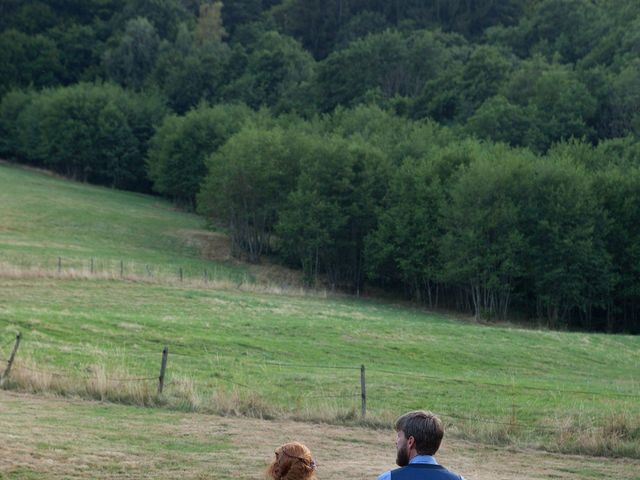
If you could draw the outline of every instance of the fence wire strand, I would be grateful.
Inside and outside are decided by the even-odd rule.
[[[487,382],[456,378],[446,378],[420,373],[402,372],[383,369],[371,368],[368,372],[389,374],[415,378],[422,378],[447,383],[462,383],[480,386],[489,386],[501,388],[527,390],[531,390],[560,393],[566,393],[603,396],[610,396],[634,398],[640,398],[640,394],[631,394],[619,392],[600,392],[584,390],[574,390],[555,388],[518,384],[506,384],[494,382]]]
[[[69,379],[92,380],[99,379],[95,376],[81,375],[74,375],[67,373],[61,373],[38,369],[36,369],[16,363],[13,367],[17,370],[26,370],[35,373]],[[133,382],[144,381],[157,380],[157,377],[137,377],[115,378],[105,376],[104,379],[108,382]]]
[[[513,384],[457,378],[449,378],[417,372],[398,371],[386,368],[371,367],[366,370],[369,375],[376,374],[399,376],[406,378],[431,380],[437,382],[489,387],[513,390],[529,390],[563,394],[588,395],[604,397],[640,398],[640,394],[617,392],[604,392],[576,389],[565,389],[523,384]],[[189,359],[207,363],[213,369],[216,363],[227,363],[232,368],[254,368],[263,369],[270,367],[356,371],[360,370],[361,366],[323,365],[308,363],[284,362],[266,359],[262,361],[248,360],[236,356],[220,355],[210,352],[205,347],[203,355],[185,353],[178,351],[169,351],[169,356],[177,357],[180,366],[179,359]],[[438,416],[456,421],[495,425],[534,432],[562,433],[567,429],[528,423],[518,422],[514,412],[512,421],[502,421],[498,419],[479,416],[471,416],[441,411]],[[54,377],[88,381],[102,380],[98,377],[87,375],[79,370],[74,375],[67,372],[61,373],[29,367],[17,362],[14,366],[16,370],[24,370]],[[303,401],[318,399],[356,399],[363,396],[361,392],[349,393],[332,391],[308,395],[291,396],[292,400]],[[250,390],[252,386],[221,376],[210,378],[207,382],[199,381],[191,382],[195,387],[207,389],[221,388],[220,382]],[[159,380],[157,376],[112,378],[105,375],[103,380],[109,383],[146,382]],[[396,392],[404,390],[401,386],[385,384],[383,380],[367,384],[369,392],[379,390]],[[117,353],[125,357],[160,357],[162,352],[129,352],[125,350]],[[164,386],[178,386],[181,382],[170,377]],[[15,342],[14,338],[0,345],[0,355],[4,348]],[[597,430],[595,426],[580,427],[580,431]],[[511,408],[526,409],[524,406],[511,403]],[[189,371],[196,374],[205,372],[202,368]],[[8,360],[0,358],[0,364],[8,364]],[[367,397],[375,399],[377,395],[369,393]],[[73,352],[60,352],[62,353],[83,353],[77,350]],[[109,355],[107,352],[97,352],[101,354]],[[317,375],[323,376],[318,371]]]
[[[458,420],[469,421],[477,423],[491,424],[495,425],[506,426],[527,430],[534,431],[538,430],[552,432],[560,432],[563,430],[552,427],[539,426],[515,422],[498,421],[494,419],[479,417],[469,417],[467,416],[449,413],[443,413],[439,412],[435,414],[444,418],[452,418]]]
[[[326,395],[322,394],[316,395],[305,395],[297,398],[304,399],[327,398],[358,398],[362,396],[358,393],[359,394],[334,394]]]
[[[494,382],[489,382],[458,378],[448,378],[416,372],[405,372],[371,367],[366,370],[368,374],[385,374],[405,377],[426,379],[443,383],[464,384],[514,390],[529,390],[552,393],[562,394],[591,395],[603,397],[636,398],[640,398],[640,394],[606,391],[598,391],[575,389],[567,389],[521,384],[510,384]],[[245,361],[238,357],[226,356],[217,356],[210,358],[178,352],[169,352],[169,356],[189,358],[208,362],[212,367],[216,360],[223,359],[232,361],[243,367],[263,368],[268,367],[279,367],[313,369],[359,371],[361,367],[337,365],[322,365],[306,363],[297,363],[270,361],[259,362]],[[140,357],[161,356],[161,352],[137,352],[131,355],[123,351],[123,355]],[[389,385],[380,384],[381,388],[401,391],[400,387]],[[246,388],[251,387],[241,384],[237,384]],[[5,346],[10,344],[15,340],[11,340]],[[375,382],[372,387],[376,386]],[[70,354],[70,352],[62,352]]]
[[[397,376],[426,379],[444,383],[456,383],[515,390],[531,390],[551,393],[585,395],[592,395],[609,397],[632,398],[640,398],[640,394],[606,391],[597,391],[582,389],[566,389],[531,385],[521,384],[510,384],[494,382],[490,382],[459,378],[448,378],[416,372],[406,372],[374,367],[366,369],[368,374],[387,374]],[[282,362],[267,360],[261,362],[245,361],[239,357],[214,355],[206,351],[207,357],[169,350],[169,356],[189,358],[200,361],[207,360],[211,366],[215,361],[226,360],[248,367],[264,368],[268,366],[279,367],[336,370],[349,370],[356,371],[360,370],[360,366],[330,365],[323,365],[307,363]],[[135,352],[129,353],[125,351],[123,355],[143,358],[161,356],[161,352]],[[12,339],[0,346],[1,349],[16,341]],[[250,388],[246,385],[238,384],[246,388]],[[384,386],[386,390],[392,386]],[[213,358],[207,358],[210,354]],[[72,352],[62,352],[70,354]]]
[[[2,353],[6,347],[10,346],[10,345],[16,341],[16,339],[14,338],[5,343],[0,345],[0,356],[4,358],[5,356],[9,356]]]

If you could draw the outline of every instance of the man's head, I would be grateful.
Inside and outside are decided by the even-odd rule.
[[[397,434],[396,446],[397,448],[397,454],[396,463],[400,466],[406,466],[412,458],[417,455],[434,455],[439,448],[444,434],[444,430],[441,420],[431,412],[427,411],[413,411],[403,415],[396,420],[395,427]]]
[[[315,461],[312,458],[310,450],[303,444],[296,442],[291,442],[281,446],[275,450],[275,459],[267,469],[266,475],[268,479],[279,480],[306,480],[315,478],[314,474],[316,467]]]

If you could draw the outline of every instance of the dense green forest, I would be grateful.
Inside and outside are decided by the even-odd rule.
[[[195,209],[230,232],[235,253],[257,263],[265,253],[302,270],[311,285],[322,279],[332,287],[359,293],[369,285],[400,293],[432,307],[450,308],[488,319],[514,318],[555,327],[640,333],[640,2],[633,0],[228,0],[2,0],[0,8],[0,157],[41,167],[84,181],[167,196],[183,208]]]

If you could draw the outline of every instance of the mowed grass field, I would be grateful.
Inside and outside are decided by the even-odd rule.
[[[245,417],[225,417],[74,400],[66,400],[0,391],[0,444],[3,448],[0,457],[0,479],[14,480],[51,479],[153,479],[164,478],[229,480],[234,479],[264,479],[263,473],[277,446],[296,438],[309,446],[318,464],[318,478],[324,480],[358,480],[375,479],[381,472],[394,467],[394,432],[359,427],[304,423],[285,420],[269,421]],[[441,463],[473,480],[553,479],[562,480],[598,479],[639,480],[640,460],[555,454],[527,449],[500,448],[462,441],[447,435],[437,456]]]
[[[202,258],[203,245],[189,238],[207,235],[199,217],[178,212],[159,199],[92,187],[0,165],[0,249],[5,275],[0,271],[0,359],[7,359],[17,331],[24,335],[9,385],[19,389],[54,392],[133,403],[165,405],[174,409],[355,424],[361,422],[360,365],[366,366],[367,425],[384,426],[406,409],[428,408],[442,415],[454,436],[494,443],[526,445],[561,451],[640,457],[640,337],[528,330],[511,326],[488,326],[404,304],[282,290],[278,294],[246,284],[250,269],[238,263],[216,263]],[[117,277],[57,275],[56,262],[45,259],[64,255],[85,266],[88,258],[127,259],[136,264],[190,265],[198,272],[204,263],[230,282],[168,282],[158,276]],[[165,392],[159,399],[155,394],[163,346],[170,347]]]
[[[170,203],[150,196],[87,185],[24,169],[8,164],[0,163],[0,263],[34,269],[57,270],[59,261],[64,272],[70,269],[88,273],[93,257],[95,272],[109,271],[119,277],[121,260],[125,275],[142,275],[151,278],[163,277],[177,279],[182,266],[184,276],[202,278],[204,269],[222,279],[251,280],[248,270],[237,265],[210,261],[202,256],[202,243],[207,234],[202,217],[176,210]]]

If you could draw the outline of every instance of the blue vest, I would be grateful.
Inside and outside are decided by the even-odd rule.
[[[440,465],[415,463],[391,471],[391,480],[461,480],[460,476],[449,471]]]

